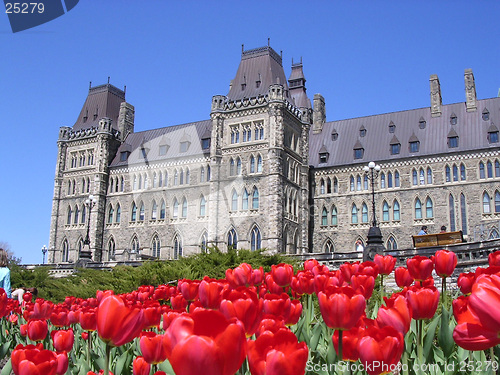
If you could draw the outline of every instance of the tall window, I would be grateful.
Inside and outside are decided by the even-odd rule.
[[[200,200],[200,208],[199,215],[203,217],[205,216],[206,204],[206,200],[203,195]]]
[[[368,190],[368,175],[365,175],[364,178],[364,183],[363,181],[364,186],[364,190]],[[338,192],[337,190],[336,192]]]
[[[200,182],[205,182],[205,168],[202,166],[200,169]]]
[[[393,186],[393,176],[391,172],[388,172],[387,177],[387,186],[388,188],[392,188]],[[367,176],[364,177],[367,178]]]
[[[233,211],[237,211],[238,209],[238,195],[236,191],[237,190],[233,190],[232,197],[231,206],[231,210]]]
[[[144,205],[141,201],[141,204],[139,214],[139,221],[144,221],[145,217],[145,210]]]
[[[418,179],[417,172],[414,168],[412,172],[413,185],[417,185],[418,183]]]
[[[332,191],[332,189],[331,180],[329,176],[327,179],[327,192],[329,195]]]
[[[81,222],[82,224],[86,223],[86,207],[84,204],[82,208]],[[119,208],[119,203],[118,206]]]
[[[178,184],[178,172],[176,169],[174,172],[174,186],[177,186]]]
[[[133,240],[132,238],[131,248],[132,252],[138,254],[140,251],[139,242],[137,238],[137,237],[134,236]]]
[[[467,235],[468,231],[467,230],[467,223],[466,200],[464,194],[462,193],[460,197],[461,213],[461,219],[462,227],[462,231],[464,235]]]
[[[361,183],[361,178],[358,174],[357,179],[357,191],[361,191],[362,184]]]
[[[430,167],[428,167],[427,170],[427,184],[432,184],[432,171]]]
[[[324,252],[329,253],[333,253],[334,251],[334,246],[331,240],[329,239],[328,239],[325,244],[324,247]]]
[[[421,202],[419,198],[416,198],[415,203],[415,219],[422,219],[422,207]]]
[[[451,231],[455,231],[456,230],[455,211],[455,207],[454,198],[452,194],[450,194],[449,197],[449,205],[450,225],[450,229]]]
[[[321,179],[320,184],[320,194],[325,194],[325,183],[324,179]]]
[[[422,169],[420,169],[419,179],[420,185],[424,185],[425,183],[425,179],[424,170]]]
[[[158,258],[160,258],[160,250],[161,246],[160,245],[160,241],[157,235],[156,234],[153,238],[152,243],[152,256]]]
[[[79,214],[79,208],[77,204],[75,207],[74,220],[74,224],[78,224]]]
[[[115,242],[113,238],[110,238],[109,242],[108,243],[108,261],[114,260],[115,258],[115,251],[116,253],[115,246]]]
[[[488,193],[486,191],[483,195],[483,213],[488,214],[491,212],[490,203],[490,197]]]
[[[262,172],[262,157],[263,156],[259,155],[257,157],[257,172]]]
[[[177,200],[178,199],[174,199],[173,208],[173,218],[176,219],[178,218],[178,212],[179,204]]]
[[[151,212],[151,218],[152,220],[156,220],[157,218],[157,205],[155,201],[153,200]]]
[[[182,218],[186,218],[187,217],[187,213],[188,207],[186,198],[184,198],[182,202]]]
[[[257,250],[261,248],[261,235],[259,230],[257,226],[254,226],[251,232],[251,251],[253,251]]]
[[[184,183],[184,172],[182,168],[180,171],[179,177],[180,175],[179,181],[180,185],[183,185]]]
[[[393,220],[396,221],[400,221],[400,206],[398,201],[396,199],[393,204]]]
[[[365,202],[364,204],[363,202],[362,207],[362,221],[363,223],[367,223],[368,221],[368,208]]]
[[[466,180],[466,172],[465,165],[462,163],[460,166],[460,172],[461,180],[464,181]]]
[[[238,157],[236,161],[236,169],[237,175],[241,175],[242,171],[241,166],[241,159]]]
[[[254,187],[253,193],[252,196],[252,209],[258,209],[259,207],[259,193],[257,187]]]
[[[479,166],[480,179],[484,179],[485,177],[485,167],[483,162],[481,162],[480,161]]]
[[[358,222],[358,210],[356,205],[354,203],[351,210],[351,223],[353,224],[357,224]]]
[[[495,160],[495,177],[500,177],[500,162],[497,160]]]
[[[119,203],[117,204],[116,213],[116,217],[115,221],[116,223],[120,223],[121,219],[121,207]]]
[[[69,260],[69,245],[67,239],[65,239],[63,243],[62,254],[62,262],[68,262]]]
[[[453,167],[453,181],[455,181],[455,182],[459,180],[458,173],[458,169],[457,165],[454,164]]]
[[[235,174],[235,164],[234,159],[231,158],[230,161],[230,176],[234,176]]]
[[[386,245],[387,250],[397,250],[397,243],[394,237],[391,235],[388,239]]]
[[[450,168],[447,164],[445,168],[446,182],[450,182],[451,180],[451,173]]]
[[[388,222],[389,220],[389,206],[387,202],[385,200],[383,203],[383,211],[382,209],[383,216],[382,214],[383,221]]]
[[[386,188],[386,183],[385,174],[382,172],[380,176],[380,187],[382,188]]]
[[[489,160],[487,163],[487,174],[488,178],[492,178],[493,176],[493,169],[492,164]]]
[[[323,207],[321,219],[321,224],[322,226],[326,226],[328,223],[328,212],[326,208],[324,207]]]
[[[248,210],[249,198],[249,194],[246,188],[245,187],[243,194],[242,205],[242,209],[244,210]]]
[[[112,205],[109,206],[108,217],[108,224],[114,223],[113,222],[114,210],[112,206]]]
[[[337,210],[335,206],[332,206],[331,221],[331,225],[337,226],[336,225],[338,224],[337,217]]]
[[[355,189],[355,185],[354,178],[352,175],[350,178],[350,191],[354,191]]]
[[[237,236],[236,232],[233,227],[228,233],[227,240],[227,244],[228,248],[231,248],[236,249],[237,247]]]
[[[165,201],[162,200],[160,211],[160,219],[165,219],[166,207]]]
[[[338,193],[338,180],[335,176],[334,178],[333,187],[333,191],[334,193]]]
[[[250,158],[250,173],[255,173],[255,159],[253,155]]]
[[[176,234],[174,238],[174,259],[179,259],[183,254],[182,242],[178,234]]]
[[[394,175],[395,177],[395,187],[400,187],[400,176],[398,171],[396,171]]]
[[[202,233],[201,242],[200,248],[201,246],[201,250],[204,254],[206,252],[208,245],[208,236],[207,232]]]
[[[426,200],[426,218],[432,218],[434,217],[433,212],[433,203],[430,197],[429,196]]]
[[[136,221],[137,217],[137,207],[134,201],[132,205],[131,216],[131,221],[134,222]]]
[[[500,211],[500,193],[499,191],[495,191],[495,213],[499,213]]]

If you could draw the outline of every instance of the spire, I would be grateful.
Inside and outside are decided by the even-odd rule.
[[[302,57],[299,63],[294,63],[292,58],[292,70],[288,81],[290,89],[290,96],[294,99],[296,107],[303,108],[311,108],[311,103],[308,97],[307,97],[305,84],[306,80],[303,71]]]

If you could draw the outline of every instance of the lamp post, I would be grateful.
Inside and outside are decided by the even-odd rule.
[[[80,250],[79,258],[82,259],[91,259],[90,240],[89,232],[90,230],[90,222],[92,209],[95,205],[96,204],[96,200],[94,196],[93,195],[89,195],[85,202],[85,205],[88,211],[88,215],[87,228],[86,237],[83,244],[84,244],[84,248]],[[88,250],[85,250],[85,246],[88,246]]]
[[[363,254],[363,260],[373,260],[376,253],[382,254],[385,248],[383,244],[382,235],[376,219],[375,196],[375,182],[381,169],[380,165],[376,165],[373,161],[363,168],[365,173],[370,181],[371,185],[372,205],[372,222],[368,232],[367,241],[367,245],[364,249]]]
[[[46,246],[47,245],[43,245],[42,249],[41,249],[43,257],[42,260],[42,264],[45,264],[46,258],[46,254],[48,250]]]

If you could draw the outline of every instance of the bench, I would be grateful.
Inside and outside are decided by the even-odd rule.
[[[447,232],[431,234],[422,235],[418,235],[412,236],[413,240],[413,244],[415,248],[425,247],[440,246],[452,244],[465,242],[464,240],[462,231],[455,231],[453,232]]]

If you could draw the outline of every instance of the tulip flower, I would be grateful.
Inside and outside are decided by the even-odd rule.
[[[67,330],[51,331],[51,335],[54,347],[57,352],[64,352],[62,351],[68,352],[72,350],[74,342],[74,333],[71,328]]]
[[[255,341],[250,340],[248,343],[248,359],[250,370],[253,375],[279,375],[283,374],[292,375],[301,375],[305,373],[305,369],[308,356],[308,348],[304,342],[299,343],[296,336],[289,330],[282,329],[273,334],[271,333],[259,336]]]
[[[261,335],[263,334],[270,333],[275,333],[279,330],[282,329],[286,329],[286,327],[284,321],[279,317],[277,317],[273,315],[264,315],[255,334],[257,338]]]
[[[42,345],[40,344],[36,346],[32,345],[24,346],[20,343],[13,351],[11,355],[11,365],[15,375],[57,375],[57,358],[56,353],[48,350],[44,350]]]
[[[413,315],[413,319],[418,320],[430,319],[434,316],[437,309],[440,294],[438,290],[434,287],[425,287],[413,286],[408,289],[406,296]]]
[[[226,278],[229,283],[231,287],[236,288],[243,286],[250,286],[252,283],[252,276],[253,270],[251,266],[247,263],[243,263],[234,269],[230,269],[226,270]]]
[[[296,300],[291,300],[290,311],[288,316],[285,320],[286,327],[287,326],[291,326],[296,324],[300,318],[301,314],[302,314],[303,308],[302,304],[300,300],[294,299]]]
[[[427,257],[417,255],[407,260],[407,267],[410,274],[412,278],[418,281],[422,281],[425,280],[431,276],[434,265],[431,259]]]
[[[362,325],[353,327],[349,330],[343,332],[342,337],[342,360],[357,361],[359,358],[358,342],[364,335],[365,328]],[[332,337],[333,342],[337,355],[339,355],[339,337],[340,331],[335,331]]]
[[[375,326],[371,326],[366,329],[363,337],[359,340],[358,347],[361,362],[369,375],[385,374],[390,372],[394,372],[400,359],[404,349],[404,341],[403,334],[390,326],[386,326],[381,328]]]
[[[314,267],[319,265],[319,263],[316,259],[312,258],[313,259],[309,259],[305,261],[304,262],[304,270],[308,271],[312,271],[312,270]]]
[[[180,294],[173,295],[171,296],[170,301],[173,310],[181,310],[185,311],[187,307],[188,303],[188,301],[184,298],[182,294],[178,293]]]
[[[488,262],[490,266],[500,266],[500,250],[489,254],[488,258]]]
[[[405,297],[401,295],[394,295],[390,298],[384,298],[386,305],[382,305],[379,309],[376,321],[380,327],[391,326],[404,335],[407,333],[410,327],[412,316],[411,310]]]
[[[164,344],[164,335],[158,335],[153,332],[149,331],[147,332],[142,332],[140,336],[140,347],[142,355],[145,361],[150,364],[157,364],[165,361],[167,357],[167,353]]]
[[[484,274],[477,277],[476,281],[472,288],[472,292],[469,298],[469,307],[474,315],[477,317],[481,324],[491,330],[496,331],[500,338],[500,275],[496,274],[490,275]]]
[[[434,261],[434,265],[436,274],[442,278],[450,277],[453,273],[457,264],[458,260],[457,255],[452,251],[442,250],[437,251],[432,259]]]
[[[272,265],[271,268],[271,273],[273,277],[273,280],[281,287],[285,287],[289,285],[290,285],[292,278],[294,274],[293,268],[291,265],[282,263],[278,265]]]
[[[220,312],[212,310],[199,310],[190,314],[181,315],[171,323],[165,334],[165,345],[167,349],[167,357],[176,375],[234,375],[241,366],[246,356],[247,346],[244,329],[240,323],[228,321]]]
[[[460,290],[464,295],[469,295],[472,291],[472,286],[474,283],[476,278],[476,274],[474,272],[471,272],[467,273],[460,273],[459,278],[458,276],[457,284]]]
[[[314,294],[314,275],[309,271],[298,271],[296,275],[292,278],[291,285],[292,290],[299,295],[308,294]]]
[[[339,288],[330,288],[328,295],[323,292],[318,293],[318,298],[320,310],[324,321],[327,326],[336,330],[348,330],[354,327],[365,311],[366,305],[366,300],[361,294],[355,294],[354,290],[350,287],[341,287]]]
[[[182,295],[187,301],[193,301],[198,298],[198,292],[200,281],[198,280],[191,280],[183,279],[178,281],[178,285],[177,287],[179,291]]]
[[[374,263],[378,266],[379,272],[379,274],[385,275],[389,275],[393,270],[395,266],[396,262],[396,258],[390,255],[385,256],[379,255],[381,254],[376,254],[374,258]]]
[[[370,298],[373,292],[375,284],[375,280],[373,276],[362,274],[351,275],[351,285],[355,292],[364,296],[367,301]]]
[[[149,375],[151,366],[142,356],[137,356],[133,361],[133,375]]]
[[[280,294],[284,292],[284,288],[280,286],[275,282],[273,277],[272,274],[269,273],[265,275],[265,284],[267,288],[268,291],[273,294]]]
[[[28,322],[27,332],[29,339],[36,342],[39,341],[43,341],[47,335],[48,333],[48,326],[47,321],[43,320],[32,320]]]
[[[269,314],[277,316],[281,316],[286,321],[290,315],[291,305],[291,301],[289,297],[285,292],[279,295],[275,294],[266,294],[263,299],[263,310],[265,314]]]
[[[85,308],[80,311],[79,318],[79,322],[83,330],[90,331],[95,331],[97,328],[97,310],[94,308]]]
[[[225,283],[221,281],[205,277],[201,282],[199,286],[199,297],[201,304],[204,308],[211,309],[218,309],[222,298],[222,291],[224,287]]]
[[[161,321],[161,308],[159,302],[151,300],[147,300],[142,304],[142,308],[144,316],[144,329],[147,329],[159,326]]]
[[[222,300],[220,306],[220,312],[223,313],[226,318],[237,318],[243,325],[248,338],[255,333],[259,325],[262,316],[263,304],[263,300],[258,298],[254,290],[244,287],[240,287],[233,290],[225,290],[223,293]]]
[[[56,353],[56,373],[57,375],[61,375],[66,374],[67,371],[69,366],[69,361],[67,353],[63,351],[64,352],[58,353]]]
[[[395,280],[398,287],[402,288],[407,287],[413,284],[414,280],[412,276],[410,274],[407,268],[403,267],[397,267],[395,271]]]

